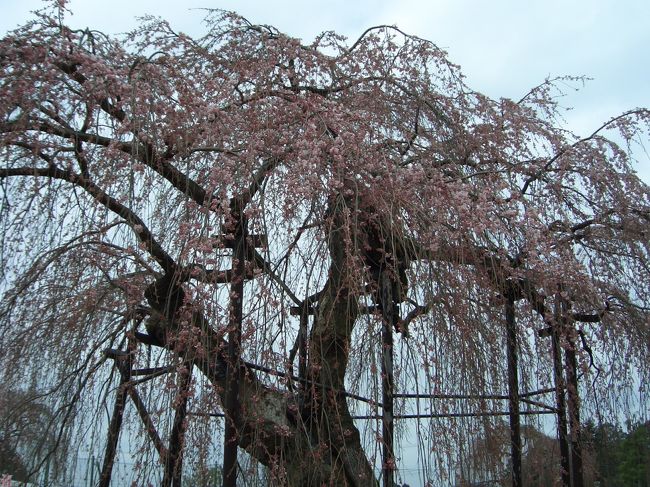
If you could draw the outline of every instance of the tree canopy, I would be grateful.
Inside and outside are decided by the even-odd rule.
[[[353,42],[326,32],[307,45],[268,26],[255,25],[231,12],[208,11],[205,37],[192,39],[156,17],[142,19],[139,29],[119,37],[66,27],[62,7],[52,7],[0,40],[0,158],[1,362],[8,388],[35,384],[52,401],[57,435],[71,436],[106,430],[107,422],[94,412],[137,387],[169,448],[160,447],[148,426],[140,427],[145,451],[158,450],[162,463],[209,456],[218,427],[203,415],[224,412],[240,447],[286,485],[375,485],[383,438],[379,410],[387,322],[394,333],[394,388],[400,392],[473,394],[466,404],[397,399],[396,411],[434,414],[503,409],[480,396],[506,390],[504,304],[514,303],[522,389],[552,387],[550,345],[542,330],[562,323],[562,346],[577,353],[581,374],[583,406],[613,410],[648,387],[650,286],[650,189],[634,172],[634,146],[647,140],[650,111],[638,107],[595,126],[592,134],[576,135],[563,126],[560,100],[564,86],[581,84],[581,78],[548,79],[517,100],[491,99],[468,87],[459,69],[437,45],[387,26],[372,27]],[[442,468],[442,459],[458,439],[458,420],[418,419],[422,468]],[[177,425],[171,413],[187,409],[193,414]],[[184,427],[187,431],[176,452],[172,440]],[[397,431],[409,435],[413,428],[399,422]],[[131,372],[149,370],[142,381]]]

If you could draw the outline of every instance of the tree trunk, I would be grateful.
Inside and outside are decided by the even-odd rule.
[[[360,435],[348,409],[345,392],[345,379],[352,331],[359,312],[359,273],[354,274],[353,250],[345,248],[344,230],[353,228],[336,215],[329,239],[331,260],[329,276],[319,296],[309,340],[306,369],[306,386],[294,394],[265,386],[239,356],[232,359],[229,353],[231,345],[209,326],[203,326],[204,319],[196,314],[194,325],[201,328],[199,349],[206,351],[200,356],[190,356],[185,349],[180,351],[186,360],[190,360],[216,387],[224,405],[233,380],[237,385],[238,410],[231,418],[238,445],[269,469],[274,482],[287,487],[303,487],[328,485],[364,487],[378,487],[374,472],[361,445]],[[157,341],[150,342],[174,350],[173,333],[159,333]],[[167,323],[170,332],[174,329],[173,324]]]

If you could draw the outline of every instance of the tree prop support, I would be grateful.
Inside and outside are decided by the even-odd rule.
[[[517,351],[517,336],[515,316],[515,301],[513,296],[510,294],[506,296],[505,309],[506,331],[508,381],[509,397],[509,418],[511,441],[511,453],[512,487],[522,487],[522,455],[520,421],[520,403],[517,366],[518,362]]]
[[[123,419],[127,390],[131,372],[131,355],[127,352],[117,352],[112,357],[119,372],[120,380],[117,392],[107,435],[106,447],[103,464],[98,486],[101,487],[109,487],[110,483]]]
[[[106,449],[98,487],[109,487],[126,404],[126,396],[130,397],[146,430],[150,440],[156,449],[164,466],[163,480],[161,486],[166,487],[182,487],[182,451],[185,421],[188,413],[187,408],[192,372],[192,364],[186,364],[188,370],[180,373],[180,383],[178,393],[181,399],[175,409],[175,414],[169,441],[169,447],[165,446],[158,433],[150,414],[135,388],[135,382],[131,380],[133,376],[145,376],[138,383],[146,381],[165,373],[173,371],[176,367],[164,367],[152,369],[132,369],[132,354],[128,351],[108,349],[104,353],[107,357],[113,359],[116,367],[121,375],[107,436]]]
[[[247,274],[247,262],[251,257],[253,248],[263,246],[266,240],[265,236],[248,235],[247,219],[243,212],[243,204],[235,198],[231,203],[231,223],[225,226],[226,234],[234,236],[224,239],[227,246],[232,249],[232,278],[230,282],[230,303],[228,333],[228,363],[224,411],[226,415],[223,452],[223,487],[236,487],[237,471],[237,452],[239,441],[239,434],[238,429],[240,409],[239,398],[238,366],[241,356],[241,339],[243,315],[244,289],[244,284]]]
[[[394,473],[396,466],[394,451],[394,401],[393,397],[394,391],[393,348],[394,348],[393,335],[394,309],[392,300],[382,300],[383,307],[382,312],[382,352],[381,370],[382,384],[382,437],[383,441],[382,458],[382,469],[383,487],[394,487]],[[382,273],[382,287],[390,286],[387,273]]]

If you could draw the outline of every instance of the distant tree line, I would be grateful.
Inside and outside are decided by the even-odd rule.
[[[590,419],[584,425],[582,433],[583,445],[584,487],[650,487],[650,422],[639,422],[627,421],[624,427],[607,422],[598,424]],[[456,481],[458,487],[479,486],[510,486],[509,430],[507,424],[500,422],[486,429],[485,436],[478,438],[469,446],[469,450],[461,455]],[[560,460],[558,440],[547,435],[531,426],[525,426],[522,430],[523,447],[522,470],[524,485],[531,487],[544,487],[556,484],[559,477]]]
[[[596,424],[591,420],[585,426],[583,437],[588,448],[593,452],[595,464],[595,482],[599,482],[600,487],[620,486],[625,487],[650,487],[650,420],[643,423],[637,422],[628,422],[625,431],[618,425],[608,423]]]

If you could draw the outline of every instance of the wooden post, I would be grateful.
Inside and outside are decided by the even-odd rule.
[[[518,368],[517,333],[516,328],[514,298],[510,293],[506,296],[505,309],[506,333],[508,379],[509,399],[509,415],[511,442],[512,487],[522,487],[522,469],[521,464],[522,458],[521,445],[519,393],[518,382]]]
[[[584,483],[581,441],[580,402],[578,386],[577,363],[575,349],[575,342],[572,337],[566,336],[568,348],[565,352],[565,359],[567,387],[567,405],[569,421],[569,434],[571,449],[571,473],[572,487],[583,487]]]
[[[98,487],[109,487],[110,483],[123,419],[128,383],[130,379],[131,363],[131,356],[127,353],[113,356],[116,366],[120,374],[120,382],[117,390],[116,397],[107,435],[107,441],[102,470],[100,476]]]
[[[298,378],[302,381],[306,381],[307,377],[307,338],[309,314],[309,303],[306,298],[301,309],[300,318],[300,323],[298,339]],[[303,392],[307,387],[306,382],[302,382]]]
[[[239,400],[239,391],[241,343],[241,330],[243,318],[243,298],[247,267],[247,260],[251,258],[251,248],[267,246],[267,235],[250,235],[247,229],[248,221],[243,212],[244,203],[238,199],[232,199],[230,205],[231,209],[230,222],[224,226],[226,236],[223,240],[225,247],[232,249],[232,275],[230,283],[230,297],[227,353],[228,357],[228,366],[226,376],[225,398],[224,402],[225,424],[223,456],[223,487],[236,487],[237,469],[237,452],[239,441],[239,434],[238,430],[240,407]]]
[[[230,290],[229,325],[228,336],[228,365],[226,381],[225,402],[225,426],[223,464],[223,487],[236,487],[237,471],[237,453],[239,438],[237,428],[239,421],[239,372],[238,368],[240,351],[241,331],[243,316],[243,298],[247,251],[246,238],[247,221],[241,211],[233,211],[234,228],[231,229],[234,236],[232,243],[233,253],[233,272]]]
[[[381,303],[382,307],[382,359],[381,363],[382,385],[382,436],[383,440],[382,461],[382,469],[383,487],[394,487],[394,473],[396,466],[394,452],[394,406],[393,345],[393,336],[394,308],[391,290],[392,283],[387,272],[381,272],[380,277],[380,291],[382,295]]]
[[[571,483],[569,449],[567,432],[566,406],[564,393],[565,385],[561,355],[560,330],[563,324],[561,309],[560,297],[558,293],[556,297],[554,313],[554,322],[551,327],[552,348],[552,352],[556,400],[558,440],[560,444],[561,466],[561,482],[564,487],[570,487]]]
[[[179,390],[180,400],[176,408],[165,462],[164,475],[162,483],[162,487],[181,487],[182,477],[182,448],[183,438],[185,430],[184,425],[187,412],[187,405],[189,397],[189,392],[192,376],[192,365],[188,365],[189,369],[180,373],[180,379]]]
[[[133,386],[127,388],[128,393],[138,412],[148,435],[154,446],[158,452],[161,459],[164,462],[167,455],[167,450],[159,436],[152,419],[146,408],[144,403]]]

